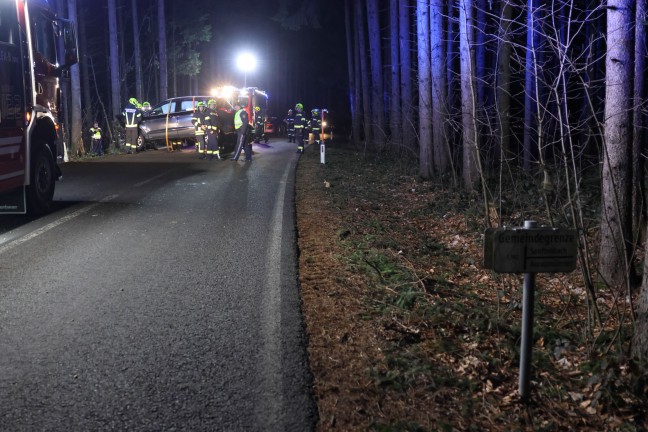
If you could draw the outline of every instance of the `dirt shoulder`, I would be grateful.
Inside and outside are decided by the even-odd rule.
[[[646,430],[646,391],[638,388],[629,363],[616,356],[600,357],[601,338],[612,338],[603,327],[594,338],[588,324],[585,294],[578,273],[538,276],[531,403],[522,403],[517,395],[520,323],[521,279],[515,275],[498,275],[481,267],[483,225],[469,198],[433,182],[420,182],[415,174],[391,161],[378,160],[342,146],[328,146],[324,165],[316,148],[309,146],[298,164],[296,194],[300,280],[304,314],[309,340],[309,358],[320,419],[317,430],[379,430],[383,431],[474,430]],[[613,308],[602,295],[601,308]]]

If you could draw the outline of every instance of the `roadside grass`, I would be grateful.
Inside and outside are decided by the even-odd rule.
[[[320,215],[332,234],[323,238],[335,268],[318,269],[321,289],[333,291],[339,307],[326,308],[326,315],[315,305],[305,305],[305,319],[309,333],[311,364],[317,365],[313,371],[321,419],[318,429],[359,430],[394,431],[460,430],[644,430],[646,424],[646,388],[637,388],[637,380],[647,374],[610,348],[610,344],[627,345],[630,334],[626,325],[617,333],[612,319],[593,339],[587,323],[588,311],[579,273],[537,275],[531,402],[521,402],[517,394],[520,335],[522,282],[520,276],[496,274],[481,267],[483,221],[478,200],[433,181],[421,182],[412,170],[387,159],[364,154],[349,148],[327,147],[327,164],[319,164],[319,153],[310,147],[300,160],[297,183],[298,226],[301,250],[305,250],[318,224],[303,224],[299,201],[314,196],[309,211]],[[364,365],[361,370],[335,369],[342,377],[323,367],[330,349],[335,349],[337,360],[355,366],[359,351]],[[358,341],[356,349],[341,347],[329,335],[337,332],[354,335],[355,340],[364,337],[372,351]],[[514,197],[519,208],[509,211],[511,225],[534,213],[525,209],[524,197]],[[314,270],[300,267],[303,291],[310,290],[308,272]],[[362,392],[339,389],[342,383],[363,383]],[[312,267],[325,261],[316,256],[301,256],[302,261]],[[326,380],[335,380],[336,394],[319,391],[329,387]],[[536,197],[529,194],[528,208],[537,209]],[[348,394],[345,407],[338,403],[342,396]],[[343,296],[348,295],[353,303],[342,303]]]

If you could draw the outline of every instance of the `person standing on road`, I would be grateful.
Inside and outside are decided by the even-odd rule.
[[[214,159],[219,160],[221,159],[218,140],[219,126],[219,117],[216,106],[216,102],[213,98],[208,101],[208,110],[207,108],[208,115],[205,117],[207,126],[206,143],[206,152],[208,161]]]
[[[322,124],[321,115],[319,109],[316,108],[311,111],[311,118],[309,122],[309,127],[310,131],[312,131],[315,144],[320,144],[320,140]]]
[[[204,102],[200,100],[196,105],[196,109],[192,118],[192,124],[194,125],[195,129],[196,148],[198,153],[198,159],[206,159],[206,148],[205,135],[208,128],[209,114]]]
[[[128,103],[124,109],[125,127],[126,130],[125,135],[125,146],[127,154],[135,153],[137,149],[139,131],[138,129],[141,118],[141,113],[138,102],[136,98],[130,98]]]
[[[98,156],[102,156],[103,154],[102,132],[100,126],[99,128],[98,122],[95,121],[93,126],[90,130],[91,136],[91,151]]]
[[[248,143],[248,134],[250,129],[249,118],[247,111],[239,106],[241,105],[235,105],[234,126],[237,135],[235,152],[231,159],[232,160],[237,162],[243,149],[245,153],[245,161],[247,162],[252,160],[252,151],[251,144]]]
[[[297,153],[304,153],[304,143],[308,138],[304,136],[306,131],[307,122],[305,117],[303,113],[303,104],[297,103],[295,107],[296,112],[294,121],[295,133],[295,138],[297,145]]]
[[[284,117],[284,122],[286,126],[286,130],[288,138],[288,142],[291,143],[291,142],[295,142],[295,118],[293,114],[293,110],[289,109],[287,114],[285,118]]]

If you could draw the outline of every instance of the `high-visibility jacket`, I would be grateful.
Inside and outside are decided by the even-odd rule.
[[[100,140],[102,137],[101,133],[101,129],[97,127],[97,128],[92,127],[91,129],[90,127],[90,131],[92,135],[91,138],[95,140]]]
[[[234,117],[234,124],[235,130],[239,130],[242,127],[247,123],[248,125],[248,115],[246,110],[244,109],[239,109],[241,110],[237,111]]]
[[[192,119],[192,123],[194,124],[195,128],[195,136],[205,135],[205,130],[209,127],[210,117],[210,110],[206,108],[202,110],[198,107],[194,112]]]
[[[141,117],[141,112],[137,106],[131,103],[129,103],[125,108],[123,113],[125,118],[125,127],[137,127],[140,121]]]
[[[306,119],[303,114],[304,113],[298,112],[295,114],[294,123],[294,127],[297,129],[302,129],[306,127]]]

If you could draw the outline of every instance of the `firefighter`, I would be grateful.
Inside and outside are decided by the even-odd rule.
[[[199,101],[196,105],[196,109],[192,119],[192,123],[195,128],[196,147],[198,155],[198,159],[206,159],[206,148],[205,135],[208,128],[209,117],[209,113],[203,101]]]
[[[263,116],[261,112],[261,108],[259,106],[255,106],[254,111],[255,109],[254,124],[254,142],[258,144],[262,139],[266,143],[268,142],[268,138],[266,136],[264,130],[264,123]]]
[[[305,136],[306,129],[307,123],[306,119],[303,113],[303,104],[297,103],[295,107],[296,114],[294,119],[295,131],[295,140],[298,145],[297,148],[297,153],[303,153],[305,140],[308,140],[308,135]]]
[[[145,113],[150,111],[151,110],[151,106],[149,102],[147,101],[146,101],[142,103],[142,107],[141,109],[142,113]]]
[[[91,136],[91,151],[98,156],[102,156],[103,154],[102,132],[100,126],[99,128],[98,122],[95,121],[93,126],[90,130]]]
[[[128,103],[125,108],[123,113],[125,118],[125,146],[128,154],[135,153],[137,149],[138,133],[138,128],[141,117],[141,112],[139,108],[139,103],[136,98],[130,98]]]
[[[288,142],[295,142],[295,118],[293,114],[293,110],[289,108],[287,115],[284,119],[284,122],[286,126],[286,129],[288,138]]]
[[[207,148],[206,152],[208,160],[219,160],[221,159],[218,140],[219,126],[219,116],[216,107],[216,102],[214,99],[210,99],[207,104],[208,105],[206,121],[207,126],[206,143]]]
[[[317,144],[321,144],[320,140],[322,125],[321,115],[319,109],[316,108],[311,111],[311,118],[309,122],[309,130],[313,133],[314,143]]]
[[[237,162],[243,149],[245,153],[245,162],[252,162],[252,146],[248,142],[248,136],[251,126],[249,123],[249,117],[247,111],[239,106],[241,105],[235,105],[234,126],[237,135],[235,152],[231,159],[232,160]]]

